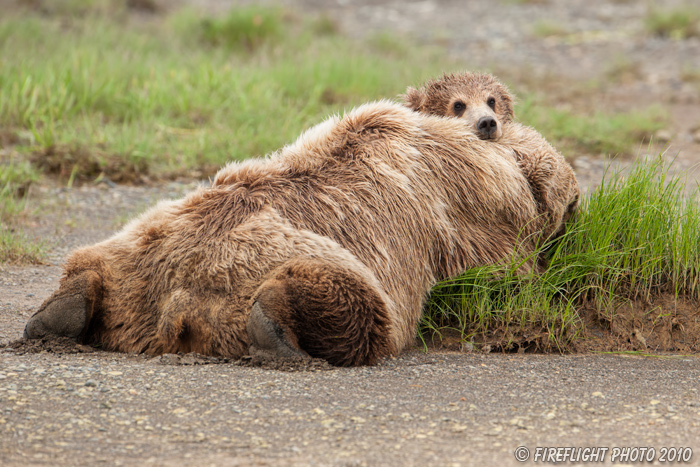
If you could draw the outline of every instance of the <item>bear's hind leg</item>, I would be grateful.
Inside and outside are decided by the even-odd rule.
[[[349,366],[374,364],[382,357],[395,353],[391,338],[391,325],[387,307],[379,291],[357,272],[344,268],[333,262],[310,258],[295,258],[276,269],[268,279],[262,283],[255,295],[248,326],[252,351],[261,350],[280,357],[309,356],[324,359],[336,366]]]
[[[78,339],[84,334],[93,315],[95,307],[100,302],[102,291],[102,281],[99,275],[93,271],[85,271],[62,281],[60,288],[50,298],[46,300],[35,314],[30,318],[25,327],[24,338],[31,339],[37,339],[50,336]]]

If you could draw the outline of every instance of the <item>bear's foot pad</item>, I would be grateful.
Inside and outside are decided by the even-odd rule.
[[[247,326],[248,334],[251,340],[250,353],[252,356],[257,355],[263,358],[281,358],[304,359],[311,358],[308,354],[290,342],[288,335],[289,331],[285,331],[279,324],[268,317],[264,311],[260,303],[256,301],[253,305]]]
[[[47,303],[28,321],[24,331],[24,339],[40,339],[51,336],[77,339],[86,327],[88,317],[88,313],[87,309],[88,303],[87,299],[81,294],[72,294],[68,295],[60,295]]]

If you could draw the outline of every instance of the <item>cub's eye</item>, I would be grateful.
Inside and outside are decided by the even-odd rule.
[[[495,110],[495,106],[496,102],[494,98],[493,97],[489,97],[487,101],[487,105],[491,108]]]
[[[453,109],[455,113],[459,113],[463,112],[466,108],[466,104],[460,101],[458,101],[453,104]]]

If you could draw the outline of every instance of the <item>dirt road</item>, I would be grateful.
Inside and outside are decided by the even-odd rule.
[[[141,356],[98,353],[65,355],[43,354],[20,355],[0,353],[0,464],[5,465],[436,465],[518,465],[513,452],[522,445],[534,456],[536,447],[570,446],[611,448],[606,458],[609,464],[614,447],[654,447],[659,456],[663,447],[694,448],[693,464],[700,454],[700,359],[693,357],[654,358],[611,356],[480,355],[412,352],[373,368],[325,369],[290,372],[237,366],[232,364],[179,365],[176,357],[149,359]]]

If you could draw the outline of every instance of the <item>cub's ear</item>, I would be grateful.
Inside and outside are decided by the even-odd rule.
[[[514,109],[515,99],[514,97],[506,86],[500,83],[497,84],[499,98],[500,96],[501,103],[504,108],[504,115],[508,120],[512,120],[514,117]]]
[[[420,91],[412,87],[408,87],[406,93],[402,96],[404,100],[405,105],[411,109],[415,111],[420,111],[422,107],[423,96]]]

